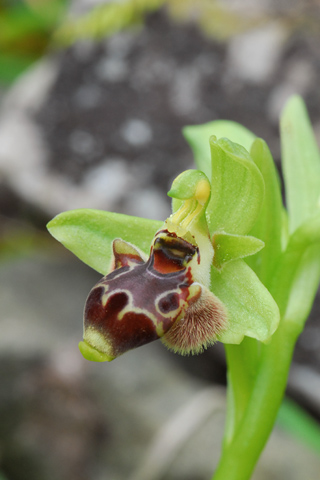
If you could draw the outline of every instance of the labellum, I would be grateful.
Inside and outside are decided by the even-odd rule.
[[[84,318],[84,341],[78,345],[85,358],[96,361],[109,361],[128,351],[160,338],[168,348],[183,355],[198,353],[216,341],[219,334],[227,326],[227,314],[225,306],[209,289],[210,270],[213,256],[213,250],[208,233],[198,227],[203,225],[202,215],[209,196],[203,196],[203,188],[197,196],[193,195],[191,203],[184,200],[181,208],[166,221],[162,229],[155,234],[148,258],[134,246],[120,239],[115,239],[113,243],[113,260],[112,271],[95,285],[89,294],[85,307]]]

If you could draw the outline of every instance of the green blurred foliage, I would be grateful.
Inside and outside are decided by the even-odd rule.
[[[231,8],[220,0],[145,0],[129,0],[104,2],[79,15],[65,15],[66,9],[70,0],[0,0],[0,85],[10,83],[31,64],[46,52],[49,45],[57,47],[66,47],[83,38],[98,39],[109,36],[123,29],[143,25],[146,15],[165,7],[172,20],[177,23],[196,23],[206,35],[220,42],[225,42],[230,38],[252,28],[256,28],[275,19],[282,22],[285,28],[290,31],[300,29],[319,34],[318,21],[315,28],[311,28],[310,22],[318,18],[319,8],[315,10],[315,16],[307,6],[299,10],[294,6],[288,5],[281,16],[275,11],[268,16],[264,13],[248,16],[246,11]]]
[[[8,218],[0,214],[0,265],[8,261],[14,261],[23,257],[34,254],[36,252],[43,251],[47,249],[53,250],[57,250],[54,243],[51,240],[46,234],[46,233],[34,226],[30,225],[30,223]]]
[[[129,27],[142,25],[146,15],[158,10],[164,5],[168,3],[168,0],[127,0],[120,2],[112,2],[99,5],[84,14],[74,18],[69,18],[59,27],[55,33],[54,40],[57,45],[64,46],[70,45],[82,38],[88,38],[98,40],[104,37],[110,36],[117,32]]]
[[[165,8],[168,14],[175,23],[187,23],[196,24],[203,33],[219,42],[226,42],[231,38],[248,30],[260,27],[274,21],[280,22],[289,35],[295,31],[303,31],[309,34],[319,34],[319,6],[307,3],[297,6],[295,1],[291,5],[289,0],[281,10],[273,9],[251,11],[249,16],[244,2],[243,8],[232,4],[227,4],[222,0],[124,0],[117,1],[103,2],[86,12],[77,16],[66,18],[57,29],[54,36],[55,43],[61,46],[71,45],[78,40],[86,38],[95,39],[110,36],[116,32],[126,28],[141,26],[147,14]]]
[[[81,38],[87,38],[98,39],[112,34],[125,28],[143,24],[144,19],[147,14],[156,11],[165,6],[171,18],[177,23],[186,22],[196,22],[204,33],[220,41],[225,41],[230,37],[255,25],[257,20],[248,19],[246,15],[240,15],[216,0],[199,0],[195,2],[191,0],[127,0],[122,2],[112,2],[99,5],[79,17],[69,18],[58,28],[55,34],[55,41],[60,45],[69,45]]]
[[[51,42],[52,34],[65,12],[69,0],[0,0],[0,84],[7,85],[17,78],[21,73],[46,52]]]

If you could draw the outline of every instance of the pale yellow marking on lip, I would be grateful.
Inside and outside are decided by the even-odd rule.
[[[98,331],[92,326],[88,326],[84,331],[83,342],[80,342],[79,346],[80,350],[84,357],[90,360],[97,361],[112,361],[115,357],[113,354],[113,348],[110,342]]]
[[[129,299],[129,300],[127,304],[119,313],[117,318],[120,322],[121,321],[127,313],[133,312],[137,314],[142,314],[148,317],[156,327],[158,323],[158,320],[157,318],[153,313],[146,309],[135,306],[134,305],[134,299],[132,293],[128,290],[124,290],[119,289],[112,292],[110,292],[110,296],[114,294],[115,293],[119,293],[123,292],[127,294]]]

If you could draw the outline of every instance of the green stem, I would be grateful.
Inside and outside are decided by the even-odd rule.
[[[225,445],[228,445],[233,437],[236,429],[241,420],[247,406],[249,400],[257,370],[257,366],[259,362],[258,351],[258,342],[254,339],[246,337],[240,345],[225,345],[226,357],[228,369],[228,402],[226,425],[226,431],[224,439]]]
[[[249,480],[258,459],[265,445],[272,430],[283,396],[285,389],[295,343],[300,331],[295,325],[288,322],[283,322],[274,335],[270,344],[262,346],[261,359],[248,402],[231,442],[225,443],[220,462],[214,476],[214,480]]]

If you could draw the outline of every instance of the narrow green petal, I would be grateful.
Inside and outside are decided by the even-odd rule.
[[[221,269],[224,265],[226,263],[230,261],[256,254],[258,252],[264,247],[264,242],[259,239],[252,236],[233,235],[222,233],[216,233],[213,237],[214,257],[213,261],[216,268]]]
[[[214,137],[210,137],[210,142],[212,161],[212,171],[211,182],[212,186],[211,197],[207,209],[207,219],[210,233],[221,232],[244,235],[249,232],[256,221],[263,203],[264,193],[264,181],[260,171],[251,158],[245,148],[224,138],[218,140]]]
[[[58,215],[49,222],[47,227],[52,236],[59,241],[86,264],[104,275],[109,272],[112,251],[111,244],[115,238],[120,238],[135,245],[145,253],[149,255],[150,246],[155,233],[163,224],[163,222],[114,213],[97,210],[85,209],[66,211]]]
[[[319,210],[320,190],[320,156],[319,151],[305,105],[302,99],[298,96],[294,96],[289,100],[284,109],[280,122],[281,132],[282,162],[286,193],[286,201],[289,213],[289,228],[291,233],[297,229],[307,218],[313,215]]]
[[[219,341],[224,343],[239,344],[245,335],[263,342],[267,341],[277,328],[280,318],[278,307],[269,292],[260,281],[256,275],[252,270],[242,259],[227,263],[223,269],[219,271],[213,267],[211,278],[211,289],[214,293],[225,305],[228,311],[229,317],[229,326],[226,331],[221,334]]]
[[[184,127],[183,134],[193,151],[197,167],[205,173],[210,179],[211,175],[211,159],[209,143],[209,138],[214,134],[217,138],[224,137],[228,138],[234,142],[244,146],[249,151],[252,143],[255,139],[255,135],[244,127],[236,122],[224,120],[219,120],[204,124]]]
[[[263,204],[258,218],[250,234],[262,240],[265,244],[265,248],[256,255],[248,259],[247,262],[266,286],[269,285],[275,267],[282,250],[282,241],[283,209],[280,184],[279,176],[267,144],[261,139],[256,139],[253,144],[251,150],[251,156],[257,166],[261,172],[265,183],[265,194]]]

